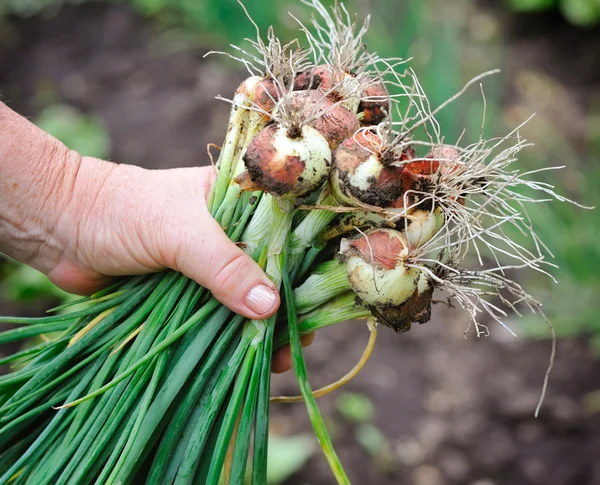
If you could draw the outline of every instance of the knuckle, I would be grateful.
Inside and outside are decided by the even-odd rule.
[[[192,168],[178,169],[180,171],[178,175],[182,179],[182,183],[179,188],[183,187],[184,192],[190,199],[205,199],[211,190],[213,179],[210,172],[203,170],[207,167],[190,167]]]
[[[202,248],[204,242],[198,239],[188,230],[180,230],[180,228],[176,228],[169,224],[169,226],[165,225],[160,232],[159,252],[162,259],[166,262],[166,266],[185,273],[188,267],[194,263],[194,254],[197,248]]]
[[[221,289],[226,290],[239,286],[239,282],[248,274],[252,271],[252,260],[244,253],[239,251],[217,269],[212,279],[211,285],[213,289]]]

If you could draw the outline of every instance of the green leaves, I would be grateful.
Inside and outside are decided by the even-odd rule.
[[[549,9],[558,5],[559,0],[509,0],[509,4],[513,10],[520,12],[525,12],[534,11],[545,10]]]
[[[554,8],[559,8],[567,20],[573,24],[585,27],[597,24],[600,20],[600,3],[596,0],[507,0],[511,8],[516,12],[530,12],[545,11]]]
[[[288,245],[286,244],[283,256],[283,267],[282,272],[284,291],[287,311],[293,366],[297,376],[300,389],[308,410],[309,417],[317,438],[334,475],[339,484],[350,484],[349,480],[336,454],[314,396],[308,379],[306,367],[304,360],[293,291],[290,280],[289,267]]]
[[[582,26],[590,26],[600,22],[600,6],[596,0],[562,0],[561,5],[561,9],[564,15],[571,23]]]

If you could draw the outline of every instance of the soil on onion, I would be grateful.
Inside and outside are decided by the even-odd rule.
[[[382,327],[376,351],[366,368],[345,390],[368,394],[376,407],[375,423],[387,437],[392,460],[370,456],[355,440],[356,429],[335,410],[333,396],[319,401],[335,432],[335,445],[355,484],[474,485],[590,485],[600,483],[600,412],[590,412],[588,394],[600,388],[600,362],[580,340],[559,341],[557,361],[540,419],[532,418],[549,355],[549,343],[509,338],[497,328],[489,339],[463,338],[466,316],[436,304],[431,322],[400,336]],[[111,160],[154,168],[163,168],[207,164],[206,145],[221,142],[225,129],[229,106],[213,99],[214,94],[230,95],[242,77],[223,69],[221,59],[201,59],[206,50],[185,48],[163,42],[169,38],[154,25],[122,8],[99,4],[65,8],[54,18],[13,19],[0,37],[0,93],[10,106],[27,116],[34,116],[49,99],[74,105],[85,112],[96,113],[105,121],[112,143]],[[556,36],[550,38],[539,17],[530,17],[526,33],[519,22],[509,30],[509,54],[512,64],[533,63],[559,77],[582,103],[584,89],[598,88],[600,69],[597,62],[597,35],[586,34],[591,46],[580,43],[580,32],[555,19]],[[344,374],[360,356],[368,336],[365,323],[351,322],[319,332],[307,355],[311,379],[315,386],[327,384]],[[273,405],[273,432],[287,434],[311,432],[303,405]],[[324,459],[317,453],[303,469],[285,484],[333,484]],[[586,53],[575,58],[556,54],[560,46],[574,41],[595,56],[585,62]],[[293,374],[274,377],[274,394],[296,393]],[[0,314],[29,314],[41,309],[0,302]]]

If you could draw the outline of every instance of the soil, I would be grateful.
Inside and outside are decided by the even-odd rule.
[[[382,327],[375,353],[365,369],[345,390],[364,393],[373,400],[376,411],[375,423],[386,436],[389,456],[371,456],[355,441],[356,426],[344,420],[335,408],[335,397],[326,397],[319,401],[334,430],[335,447],[355,484],[474,485],[592,485],[600,483],[600,406],[591,393],[600,389],[600,361],[581,340],[560,340],[556,364],[540,418],[533,417],[549,355],[550,343],[514,339],[496,328],[488,339],[463,338],[467,317],[437,304],[430,323],[415,327],[407,334],[397,335]],[[207,49],[190,48],[169,42],[168,32],[122,8],[98,3],[62,9],[58,16],[10,20],[10,27],[0,35],[0,93],[9,106],[27,116],[34,116],[48,100],[64,102],[100,116],[106,124],[112,143],[111,160],[155,168],[208,164],[205,145],[222,141],[229,106],[212,98],[217,94],[231,94],[244,73],[231,74],[219,59],[202,58]],[[554,16],[549,27],[546,16],[512,20],[506,25],[509,65],[535,64],[557,78],[584,107],[587,89],[599,90],[600,74],[597,58],[600,35],[596,32],[581,33]],[[363,322],[351,322],[321,331],[306,353],[313,385],[326,385],[344,374],[361,355],[368,333]],[[303,405],[273,405],[273,431],[282,434],[311,433]],[[285,484],[329,484],[334,483],[323,457],[317,454]],[[296,393],[292,374],[274,377],[274,394]],[[31,314],[31,309],[0,301],[0,314]]]

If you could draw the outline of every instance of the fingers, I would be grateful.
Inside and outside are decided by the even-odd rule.
[[[238,247],[230,241],[217,222],[207,214],[196,233],[183,242],[177,258],[177,269],[211,291],[218,300],[233,311],[252,319],[263,319],[273,315],[279,306],[279,297],[277,289],[264,273],[258,264]]]
[[[273,353],[272,362],[272,373],[282,373],[286,372],[291,369],[292,365],[292,359],[290,346],[286,345]],[[314,333],[310,333],[301,337],[301,342],[303,347],[310,345],[314,339]]]

